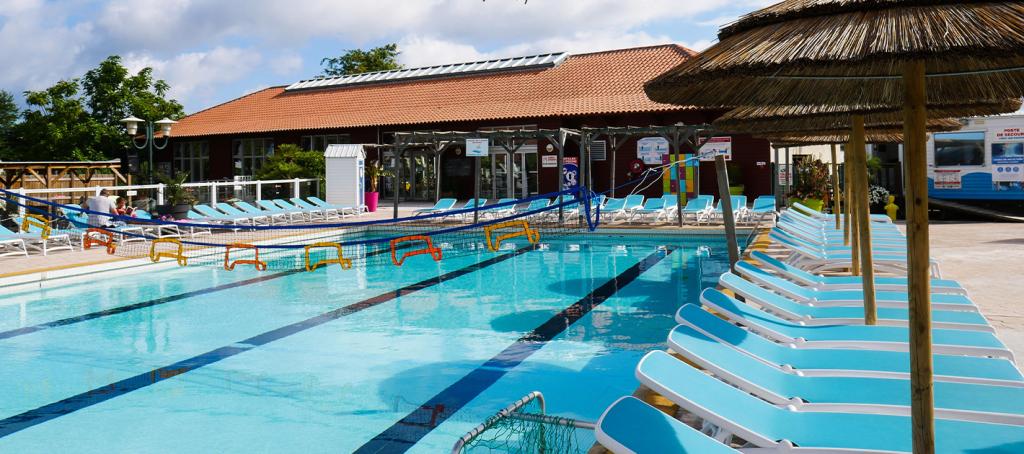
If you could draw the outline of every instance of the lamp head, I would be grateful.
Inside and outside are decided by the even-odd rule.
[[[155,124],[159,126],[160,130],[165,137],[170,136],[171,132],[172,125],[178,123],[165,117],[164,119],[155,122]]]
[[[132,115],[119,121],[125,124],[127,135],[134,136],[137,132],[138,128],[138,124],[142,122],[143,120],[133,116]]]

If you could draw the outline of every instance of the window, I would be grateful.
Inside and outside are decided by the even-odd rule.
[[[206,180],[209,170],[209,149],[208,142],[203,141],[199,142],[186,142],[176,143],[174,147],[173,160],[174,172],[184,172],[188,173],[190,181],[194,182]]]
[[[274,154],[274,139],[258,138],[256,139],[238,139],[233,142],[235,175],[242,176],[253,176],[257,170],[261,167],[266,159]]]
[[[333,134],[331,135],[311,135],[302,137],[300,145],[305,150],[325,151],[328,145],[335,144],[347,144],[352,142],[349,134]]]
[[[953,133],[935,133],[934,138],[934,159],[936,167],[981,166],[985,164],[985,153],[984,149],[985,137],[985,132],[955,132]]]

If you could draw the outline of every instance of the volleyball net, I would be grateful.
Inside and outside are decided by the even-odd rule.
[[[507,250],[553,238],[594,230],[600,222],[600,197],[583,186],[563,191],[475,206],[471,201],[460,207],[415,210],[407,217],[365,220],[358,207],[335,206],[325,202],[297,201],[265,201],[222,203],[212,206],[195,206],[187,220],[116,215],[91,211],[80,206],[60,204],[0,189],[0,202],[24,214],[10,217],[22,235],[39,235],[39,241],[67,239],[84,249],[101,248],[114,255],[130,258],[148,258],[154,261],[173,261],[182,266],[218,266],[230,270],[240,267],[253,267],[259,270],[315,270],[329,265],[347,269],[358,266],[402,266],[408,261],[431,260],[438,261],[460,255]]]

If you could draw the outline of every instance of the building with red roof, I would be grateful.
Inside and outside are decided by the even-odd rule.
[[[173,127],[172,146],[157,156],[159,170],[189,171],[194,181],[251,176],[278,144],[293,143],[308,149],[324,150],[331,143],[390,144],[393,132],[422,130],[469,131],[492,128],[531,128],[546,129],[615,126],[637,126],[709,123],[724,111],[711,111],[653,102],[644,93],[642,84],[694,55],[692,51],[677,45],[661,45],[572,55],[559,53],[337,77],[325,77],[264,89],[189,115]],[[499,149],[482,163],[482,198],[517,197],[557,190],[560,172],[542,157],[551,153],[542,138],[510,155]],[[432,164],[435,156],[412,153],[404,157],[403,178],[410,200],[432,200],[439,168],[441,196],[472,197],[472,160],[457,152],[441,155],[439,167]],[[768,142],[740,136],[733,138],[733,161],[742,174],[747,194],[753,196],[772,192]],[[616,155],[617,181],[624,181],[637,156],[635,143],[626,143]],[[608,190],[612,168],[607,158],[593,163],[594,190]],[[715,187],[713,167],[701,172],[701,186],[709,192]],[[579,156],[571,143],[564,152],[570,160]],[[655,184],[649,195],[661,195],[661,187]],[[391,190],[389,181],[383,189],[385,198]]]

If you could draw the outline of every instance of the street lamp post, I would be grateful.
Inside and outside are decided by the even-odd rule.
[[[130,116],[119,121],[125,124],[127,133],[132,139],[132,143],[135,148],[139,150],[148,149],[148,176],[151,183],[154,177],[153,156],[153,149],[162,150],[166,148],[168,144],[172,125],[178,122],[166,118],[153,122]],[[138,143],[135,137],[138,130],[139,123],[144,123],[146,128],[145,133],[145,141],[141,144]],[[157,145],[155,141],[155,126],[158,126],[164,138],[163,145]]]

